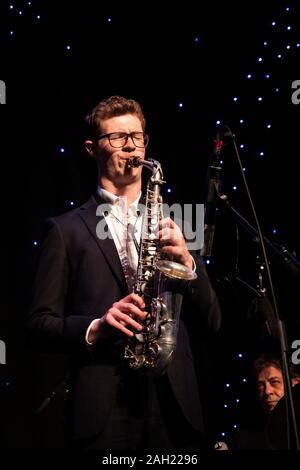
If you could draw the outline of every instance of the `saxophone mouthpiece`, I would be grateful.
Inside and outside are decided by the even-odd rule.
[[[141,157],[137,156],[135,156],[127,160],[127,167],[130,168],[137,167],[141,165],[142,164],[141,161]]]

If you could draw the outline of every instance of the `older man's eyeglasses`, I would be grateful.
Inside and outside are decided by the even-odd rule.
[[[120,148],[126,145],[129,137],[131,138],[135,146],[138,147],[142,148],[147,146],[149,141],[149,137],[146,133],[142,132],[133,132],[129,133],[121,132],[113,132],[115,133],[103,134],[105,135],[101,135],[96,139],[99,140],[104,138],[108,138],[110,145],[115,148]]]

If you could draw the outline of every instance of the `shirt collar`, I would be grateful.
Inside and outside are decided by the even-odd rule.
[[[113,205],[119,205],[123,207],[122,201],[126,198],[122,196],[118,196],[110,192],[99,186],[97,188],[97,192],[101,198],[102,199],[107,203]],[[134,201],[128,206],[127,211],[131,210],[132,211],[136,213],[141,196],[141,191],[138,196],[135,201]]]

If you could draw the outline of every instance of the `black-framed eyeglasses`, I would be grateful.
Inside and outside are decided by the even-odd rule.
[[[107,137],[111,146],[115,148],[120,148],[126,145],[129,137],[131,138],[135,146],[138,147],[142,148],[147,146],[149,141],[149,137],[146,133],[142,132],[133,132],[129,133],[121,132],[112,132],[114,133],[110,133],[98,136],[97,139],[98,140],[102,139]]]

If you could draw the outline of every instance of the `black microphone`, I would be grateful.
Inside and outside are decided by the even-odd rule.
[[[204,242],[201,251],[201,255],[207,257],[211,256],[212,249],[215,230],[216,218],[217,200],[221,187],[221,172],[220,157],[224,141],[223,143],[222,133],[218,130],[214,144],[214,148],[212,158],[208,170],[207,186],[205,206],[204,225]]]

